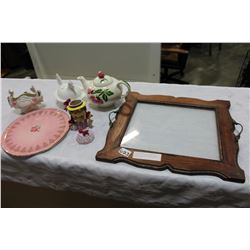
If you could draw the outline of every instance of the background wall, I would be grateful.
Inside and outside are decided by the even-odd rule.
[[[112,75],[117,78],[132,81],[160,82],[160,43],[76,43],[37,43],[35,44],[27,44],[32,60],[38,78],[55,78],[55,74],[59,73],[63,79],[73,79],[80,75],[83,75],[88,78],[92,78],[96,76],[97,71],[101,70],[108,74]]]

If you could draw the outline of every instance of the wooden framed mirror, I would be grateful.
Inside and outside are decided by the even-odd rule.
[[[175,173],[192,174],[204,174],[215,175],[225,180],[239,182],[245,182],[245,177],[244,172],[239,166],[237,162],[238,149],[238,140],[242,131],[236,135],[234,134],[236,123],[231,117],[229,112],[230,102],[221,100],[211,101],[207,101],[191,98],[178,98],[170,96],[152,95],[142,95],[136,92],[131,92],[127,97],[125,103],[121,106],[107,135],[105,147],[96,154],[96,160],[106,161],[115,163],[121,161],[126,162],[135,166],[159,170],[168,169]]]

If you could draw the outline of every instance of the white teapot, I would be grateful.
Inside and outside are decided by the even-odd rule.
[[[91,106],[96,107],[109,107],[115,104],[115,102],[126,96],[129,93],[131,89],[129,84],[125,81],[118,80],[115,78],[108,75],[105,75],[102,71],[98,71],[97,77],[92,80],[86,80],[83,76],[79,76],[77,79],[81,81],[87,94]],[[127,89],[127,91],[125,95],[122,94],[122,85],[124,85]]]
[[[86,99],[86,96],[84,88],[81,86],[76,85],[71,81],[70,81],[64,84],[59,74],[56,74],[57,81],[59,85],[57,91],[56,89],[55,96],[57,101],[57,105],[61,108],[64,108],[64,101],[65,103],[68,99],[73,100],[78,100],[76,99],[82,100]]]

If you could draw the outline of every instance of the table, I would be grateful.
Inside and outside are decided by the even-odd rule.
[[[6,154],[3,150],[1,159],[2,167],[1,175],[2,181],[6,181],[23,184],[34,187],[44,187],[56,190],[74,191],[96,197],[128,202],[147,206],[166,207],[250,207],[250,198],[249,143],[249,89],[243,88],[237,88],[206,86],[187,86],[172,84],[138,83],[131,83],[132,91],[138,91],[143,94],[157,94],[200,98],[206,100],[222,99],[231,101],[230,113],[234,119],[242,124],[244,128],[239,144],[240,149],[238,157],[238,161],[246,176],[246,182],[242,184],[224,181],[214,176],[192,176],[172,173],[168,170],[159,171],[137,168],[124,162],[115,164],[95,161],[95,153],[103,148],[109,127],[108,112],[93,110],[89,108],[94,117],[94,126],[95,140],[89,145],[79,145],[75,140],[75,131],[70,131],[60,143],[48,151],[26,159],[17,159]],[[46,107],[56,107],[54,93],[57,88],[57,80],[23,79],[2,79],[2,131],[15,119],[19,116],[8,105],[7,98],[9,89],[14,90],[16,95],[28,89],[33,85],[42,92]],[[75,84],[81,84],[76,79]]]

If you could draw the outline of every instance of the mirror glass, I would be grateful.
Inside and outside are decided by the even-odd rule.
[[[143,103],[138,102],[121,143],[121,147],[171,154],[196,157],[215,160],[220,160],[219,148],[216,121],[216,114],[214,110],[198,108],[176,106],[174,105],[166,105]]]

